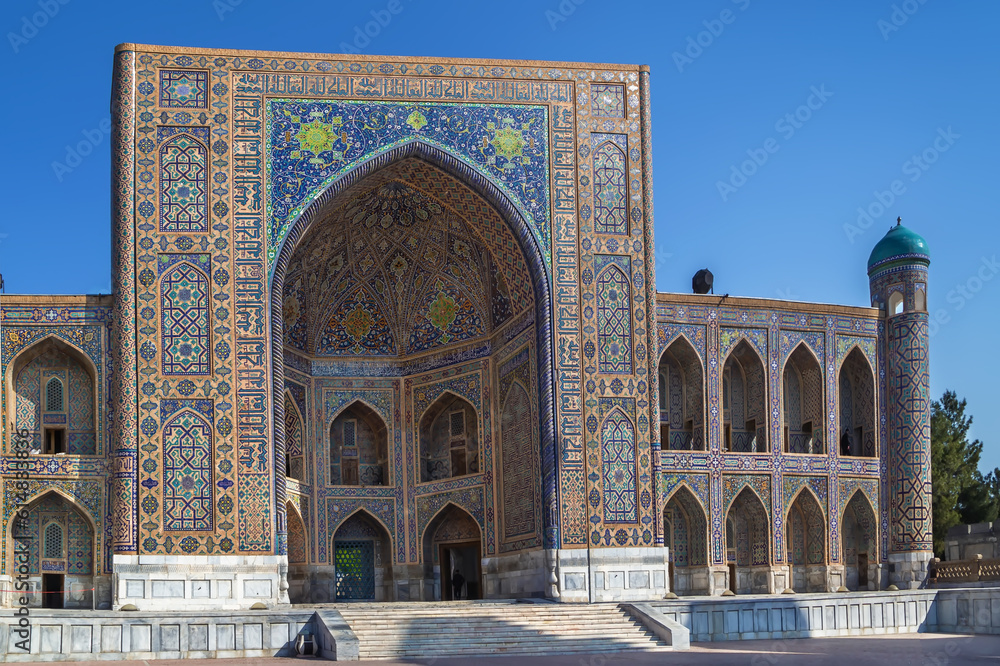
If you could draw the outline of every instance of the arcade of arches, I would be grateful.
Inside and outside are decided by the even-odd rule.
[[[692,486],[682,483],[666,498],[663,510],[664,543],[669,547],[671,589],[679,594],[717,594],[726,587],[736,593],[779,591],[786,586],[801,592],[825,591],[843,586],[864,590],[883,573],[877,565],[874,512],[861,492],[850,491],[853,501],[832,518],[828,511],[827,480],[814,480],[810,491],[792,477],[785,477],[786,491],[780,543],[772,534],[771,492],[764,485],[756,492],[746,488],[734,496],[724,515],[726,528],[714,537],[709,529],[708,498],[692,491]],[[780,385],[780,453],[793,454],[873,457],[876,453],[873,416],[876,410],[873,373],[865,355],[856,346],[845,354],[840,366],[836,415],[847,434],[831,452],[826,445],[829,408],[825,401],[824,372],[814,349],[803,341],[791,344],[777,373]],[[672,452],[705,451],[709,432],[705,427],[706,383],[703,355],[685,334],[672,337],[660,355],[658,368],[660,432],[664,450]],[[747,339],[737,339],[722,363],[721,382],[721,448],[726,452],[772,456],[768,427],[769,377],[760,354]],[[711,565],[713,537],[724,548],[725,566]],[[831,528],[838,534],[835,540],[828,538]],[[723,485],[730,483],[728,474],[723,475]]]
[[[840,517],[838,534],[841,552],[837,562],[831,558],[825,506],[811,490],[802,487],[791,500],[784,521],[786,554],[783,565],[777,565],[772,555],[773,543],[765,501],[750,487],[744,487],[731,502],[725,519],[724,545],[727,563],[724,568],[709,566],[711,543],[708,516],[703,504],[687,484],[682,484],[670,495],[663,512],[663,527],[666,545],[670,548],[670,589],[680,595],[709,594],[713,586],[723,579],[731,591],[738,594],[767,593],[773,589],[775,569],[787,569],[789,585],[795,592],[825,592],[836,588],[831,581],[843,581],[850,590],[875,589],[878,573],[877,525],[871,503],[860,489],[848,491],[850,496]]]
[[[501,554],[540,545],[541,523],[534,287],[528,266],[510,227],[479,195],[439,168],[417,158],[405,158],[348,187],[323,208],[295,245],[283,281],[286,491],[298,508],[287,508],[291,600],[470,598],[509,586],[501,572],[484,578],[479,570],[488,537]],[[518,578],[522,593],[542,593],[546,582],[541,575]],[[412,497],[408,523],[387,509],[396,497]],[[488,536],[480,525],[486,504],[498,507],[498,523],[487,525]],[[319,512],[319,530],[305,530],[302,514]],[[452,589],[451,575],[457,567],[468,581],[459,592]],[[338,517],[359,507],[346,521]]]

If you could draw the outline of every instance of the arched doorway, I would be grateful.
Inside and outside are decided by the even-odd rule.
[[[800,343],[787,358],[783,374],[783,413],[784,417],[783,438],[785,451],[789,453],[810,454],[824,454],[823,434],[824,426],[823,376],[819,361],[804,343]]]
[[[739,594],[770,592],[770,563],[769,546],[770,532],[767,512],[761,499],[748,487],[744,487],[732,502],[727,513],[727,549],[730,572],[730,589]]]
[[[701,450],[705,449],[704,428],[704,390],[702,365],[697,353],[685,337],[679,336],[667,348],[661,357],[659,365],[659,390],[661,441],[663,449],[678,450]]]
[[[361,600],[378,601],[392,600],[393,575],[392,560],[392,541],[388,532],[380,522],[365,511],[359,511],[338,526],[333,539],[333,547],[335,571],[335,598],[339,601]]]
[[[425,529],[423,540],[426,600],[442,600],[479,599],[483,597],[481,560],[482,556],[482,535],[478,524],[469,513],[450,503],[438,513]],[[454,583],[461,583],[461,589],[456,589]],[[455,577],[457,571],[462,578]]]
[[[864,493],[859,489],[854,492],[846,505],[842,519],[842,545],[845,570],[846,587],[851,590],[861,590],[876,589],[878,564],[877,541],[877,526],[874,510]]]
[[[827,592],[826,567],[826,519],[817,498],[808,490],[802,488],[790,506],[786,519],[786,528],[787,560],[792,569],[792,588],[797,591],[806,592]]]
[[[687,486],[681,486],[671,496],[664,509],[664,544],[669,550],[671,579],[670,590],[679,595],[688,594],[707,594],[709,590],[708,550],[707,537],[707,517],[701,504]]]
[[[745,339],[739,342],[726,359],[723,371],[723,438],[725,450],[733,452],[768,452],[766,406],[767,396],[766,375],[762,359]]]
[[[27,595],[31,606],[50,608],[93,608],[95,534],[91,520],[76,504],[56,491],[47,491],[27,505],[27,520],[12,518],[8,526],[9,542],[8,569],[14,571],[24,562],[15,560],[14,553],[24,549],[28,550],[27,571],[31,594]]]
[[[858,347],[854,347],[841,364],[838,384],[839,388],[840,444],[840,456],[877,457],[875,420],[876,400],[873,370],[868,360]]]

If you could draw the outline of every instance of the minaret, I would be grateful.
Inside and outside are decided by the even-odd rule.
[[[889,549],[888,556],[890,582],[902,589],[918,587],[925,578],[928,562],[933,556],[929,368],[929,347],[927,301],[928,270],[930,259],[926,240],[901,224],[901,219],[897,219],[897,225],[889,230],[872,251],[868,263],[872,305],[880,308],[884,326],[880,328],[880,355],[884,354],[884,366],[886,370],[884,403],[888,422],[884,461],[887,468],[882,471],[883,483],[888,483],[889,513]]]

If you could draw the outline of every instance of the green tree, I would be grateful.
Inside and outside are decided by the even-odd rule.
[[[945,539],[948,529],[953,526],[994,520],[997,516],[1000,469],[984,477],[978,469],[983,445],[979,440],[969,441],[968,434],[973,418],[965,415],[966,399],[959,400],[954,391],[945,391],[941,400],[932,402],[931,425],[933,498],[933,536],[935,554],[943,556]]]

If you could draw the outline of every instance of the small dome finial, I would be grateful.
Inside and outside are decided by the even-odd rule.
[[[900,226],[901,224],[901,216],[899,217],[897,217],[897,226]]]

